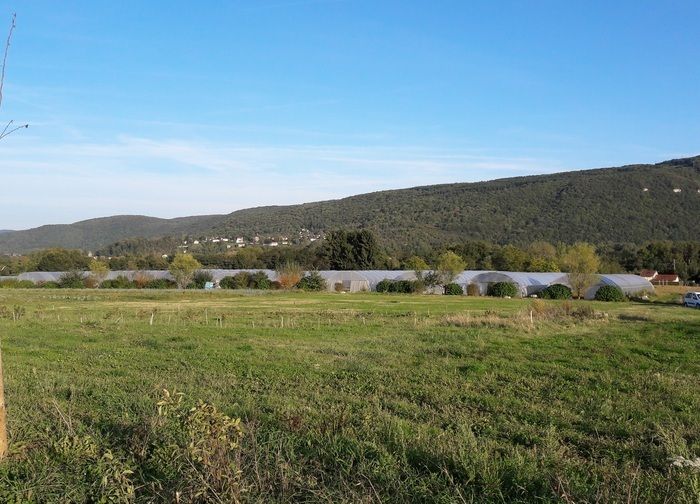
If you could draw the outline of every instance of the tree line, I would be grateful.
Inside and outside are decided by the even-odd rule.
[[[325,240],[302,246],[280,248],[258,247],[247,247],[220,253],[191,254],[205,268],[238,269],[277,269],[286,263],[295,263],[307,270],[333,269],[338,270],[386,269],[435,270],[446,251],[455,254],[464,264],[464,269],[512,271],[571,271],[572,251],[586,250],[595,257],[597,271],[603,273],[636,273],[643,269],[653,269],[663,273],[675,272],[684,280],[700,281],[700,241],[652,241],[642,244],[613,243],[593,245],[589,244],[554,244],[544,241],[536,241],[524,246],[496,243],[480,240],[465,240],[419,253],[391,253],[380,245],[374,233],[368,230],[337,230],[328,232]],[[95,259],[80,251],[55,248],[35,252],[24,256],[0,256],[0,276],[13,275],[28,271],[51,271],[88,270]],[[168,270],[176,254],[146,253],[99,258],[112,270]]]

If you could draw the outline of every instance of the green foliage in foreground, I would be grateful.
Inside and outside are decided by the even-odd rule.
[[[183,501],[262,502],[698,502],[700,477],[687,463],[700,455],[700,312],[672,305],[429,296],[353,295],[263,292],[243,296],[232,292],[53,290],[0,290],[0,322],[6,378],[11,448],[10,458],[0,465],[0,502],[173,502],[176,490]],[[182,404],[175,393],[164,399],[163,389],[183,391]]]

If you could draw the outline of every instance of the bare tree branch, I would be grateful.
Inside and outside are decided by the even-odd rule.
[[[20,125],[8,130],[9,127],[14,121],[11,120],[6,126],[2,133],[0,133],[0,140],[1,140],[7,136],[20,129],[27,128],[30,126],[28,124]]]
[[[0,108],[2,104],[4,83],[6,64],[9,48],[11,44],[11,40],[16,24],[16,13],[13,13],[12,18],[10,29],[8,35],[5,46],[2,67],[0,75]]]
[[[5,74],[7,58],[13,33],[16,26],[16,13],[13,13],[10,28],[6,42],[4,52],[1,70],[0,71],[0,109],[2,105]],[[28,128],[30,124],[25,124],[9,129],[15,121],[10,120],[0,134],[0,140],[20,129]]]

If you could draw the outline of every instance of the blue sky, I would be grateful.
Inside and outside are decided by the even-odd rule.
[[[42,1],[4,2],[0,9],[0,29],[17,12],[17,26],[10,52],[0,119],[30,122],[30,128],[0,141],[0,228],[17,229],[116,214],[144,214],[164,217],[227,212],[246,207],[330,199],[375,190],[445,182],[469,181],[661,160],[700,153],[700,29],[699,1],[534,1],[522,2],[311,0],[206,1]]]

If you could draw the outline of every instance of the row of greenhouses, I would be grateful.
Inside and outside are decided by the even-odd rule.
[[[522,297],[535,295],[550,285],[559,284],[570,286],[568,274],[557,272],[541,272],[474,271],[470,270],[461,272],[454,280],[466,293],[470,283],[477,287],[480,294],[485,295],[489,285],[499,282],[508,282],[516,285]],[[329,291],[358,292],[376,290],[377,284],[383,280],[416,280],[415,271],[389,270],[340,271],[323,270],[318,272],[325,280]],[[641,276],[629,274],[598,274],[594,285],[586,293],[585,298],[593,298],[597,289],[603,285],[610,285],[618,287],[627,295],[633,295],[654,291],[652,284]],[[139,275],[157,279],[162,278],[171,279],[169,271],[155,270],[139,271],[110,271],[106,279],[113,279],[122,276],[132,279]],[[36,283],[58,281],[64,272],[30,272],[17,275],[17,280],[28,280]],[[273,270],[240,270],[208,269],[216,283],[224,278],[245,271],[252,273],[262,271],[274,282],[277,278],[277,273]]]

